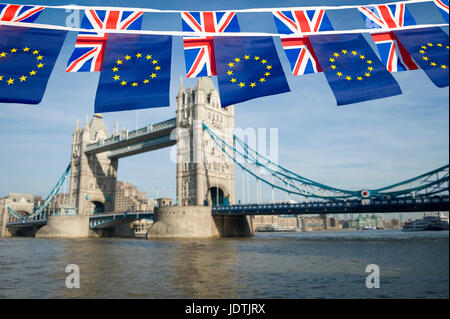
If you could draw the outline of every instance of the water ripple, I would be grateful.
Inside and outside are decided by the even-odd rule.
[[[0,238],[0,298],[333,298],[448,298],[449,293],[448,232],[431,232],[403,233],[399,231],[372,231],[348,232],[293,233],[259,233],[251,239],[226,238],[222,239],[148,240],[107,238],[74,240],[60,239]],[[66,276],[65,267],[71,263],[79,265],[81,276],[81,289],[66,289],[65,284]],[[377,264],[380,268],[380,289],[367,289],[365,285],[365,267],[369,264]]]

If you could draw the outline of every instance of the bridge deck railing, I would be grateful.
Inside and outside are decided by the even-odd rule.
[[[386,209],[392,208],[400,210],[406,207],[412,211],[415,207],[433,210],[440,209],[448,211],[449,195],[427,198],[406,198],[384,199],[374,199],[352,200],[335,202],[317,202],[295,203],[252,204],[242,204],[226,206],[214,206],[212,209],[213,214],[217,214],[263,212],[271,212],[273,213],[291,211],[292,213],[299,212],[297,213],[317,212],[322,208],[324,213],[329,212],[345,213],[349,212],[353,209],[359,209],[376,212],[378,208],[382,212],[386,212]]]
[[[153,212],[126,212],[122,213],[110,213],[94,215],[90,216],[89,221],[89,228],[93,229],[106,224],[115,222],[120,220],[145,218],[146,217],[153,218]]]

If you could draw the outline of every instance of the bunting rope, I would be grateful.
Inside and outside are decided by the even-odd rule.
[[[419,3],[434,2],[434,0],[410,0],[408,1],[401,1],[385,3],[369,4],[353,5],[331,6],[301,6],[293,7],[271,8],[255,8],[226,10],[228,9],[220,10],[194,10],[190,9],[180,10],[146,8],[124,7],[96,6],[67,5],[56,6],[48,5],[42,5],[34,4],[29,6],[36,6],[53,9],[78,10],[112,10],[135,11],[140,11],[150,13],[180,13],[188,11],[195,11],[199,12],[212,11],[216,12],[221,11],[231,11],[241,13],[256,13],[277,11],[296,10],[341,10],[358,8],[364,6],[390,5],[401,4],[412,4]],[[26,5],[25,3],[20,5]]]
[[[298,37],[300,34],[290,34],[266,32],[210,32],[188,31],[172,31],[164,30],[160,31],[150,30],[135,30],[127,29],[123,30],[111,29],[86,28],[29,22],[7,21],[0,21],[0,24],[4,25],[33,28],[80,32],[118,33],[129,34],[154,35],[166,35],[187,37],[198,36],[206,37],[215,36],[273,36],[277,37],[282,36],[285,38],[292,37]],[[274,8],[259,8],[228,10],[219,10],[221,11],[230,12],[251,13],[296,10],[332,10],[353,9],[370,6],[385,5],[411,4],[418,3],[435,2],[433,0],[412,0],[408,1],[401,1],[378,4],[331,6],[310,6],[296,7]],[[370,28],[343,30],[338,30],[301,32],[300,35],[305,36],[317,34],[328,35],[337,34],[360,33],[374,33],[389,32],[399,30],[436,27],[444,27],[449,25],[441,22],[441,24],[425,24],[383,28]],[[54,9],[75,10],[112,10],[131,11],[153,13],[182,13],[186,10],[165,10],[149,8],[118,7],[98,6],[63,5],[59,6],[45,5],[29,5],[31,6]],[[212,12],[218,12],[218,9]],[[207,11],[198,11],[202,13]]]
[[[190,36],[198,37],[201,36],[223,36],[227,37],[238,36],[242,37],[243,36],[272,36],[277,37],[282,36],[285,38],[292,37],[294,38],[299,37],[299,34],[288,34],[264,32],[202,32],[180,31],[166,31],[144,30],[135,30],[127,29],[123,30],[113,29],[94,29],[80,28],[64,26],[45,24],[21,22],[0,21],[0,25],[14,26],[23,27],[43,29],[59,30],[63,31],[88,32],[113,33],[129,34],[152,35]],[[444,27],[449,25],[442,22],[442,24],[422,24],[390,28],[366,29],[335,30],[325,31],[319,31],[303,32],[300,34],[305,36],[310,35],[317,34],[326,35],[340,34],[359,33],[376,33],[389,32],[399,30],[414,29],[436,27]]]

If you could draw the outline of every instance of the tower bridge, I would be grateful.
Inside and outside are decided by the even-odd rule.
[[[21,232],[36,233],[36,237],[81,237],[113,235],[127,235],[130,221],[143,218],[152,218],[155,222],[149,231],[148,237],[193,237],[250,236],[254,233],[251,216],[265,214],[333,214],[371,212],[395,212],[448,211],[449,165],[379,189],[346,190],[325,185],[299,175],[279,165],[258,152],[234,134],[234,106],[221,108],[219,95],[210,77],[199,78],[196,87],[184,89],[181,81],[177,97],[176,117],[131,131],[116,129],[110,134],[100,114],[96,114],[80,128],[77,124],[73,133],[70,163],[48,196],[25,214],[18,212],[19,206],[10,200],[0,200],[0,234]],[[115,213],[115,198],[117,175],[120,158],[168,147],[176,145],[176,206],[157,207],[156,212],[137,212]],[[241,189],[242,193],[240,203],[236,203],[236,171],[240,171]],[[261,202],[262,187],[268,188],[272,193],[272,201],[268,203]],[[275,203],[274,192],[286,194],[285,203]],[[249,178],[255,179],[255,186],[250,191]],[[251,202],[250,195],[256,195],[257,200]]]

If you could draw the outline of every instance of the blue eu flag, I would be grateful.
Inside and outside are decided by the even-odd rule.
[[[95,113],[169,106],[169,96],[172,42],[172,36],[167,36],[116,34],[110,34],[107,41],[101,73],[95,101]]]
[[[430,28],[414,29],[394,31],[394,34],[414,59],[417,64],[421,67],[433,83],[438,87],[445,87],[449,86],[449,37],[444,31],[437,27]]]
[[[13,103],[36,104],[40,103],[43,97],[47,84],[49,78],[65,38],[67,31],[36,29],[17,27],[1,26],[0,31],[0,102]]]
[[[396,81],[376,55],[362,34],[340,34],[338,35],[313,35],[309,37],[320,64],[324,71],[327,80],[336,98],[338,105],[343,105],[397,95],[402,93],[400,87]]]
[[[282,66],[278,57],[277,52],[271,37],[231,37],[222,36],[215,37],[214,41],[219,90],[222,107],[260,97],[282,93],[290,91]]]

